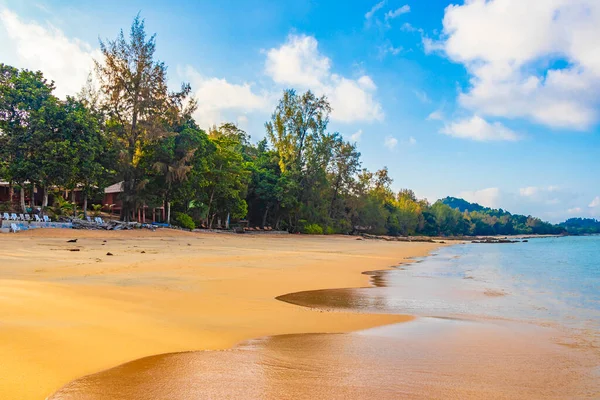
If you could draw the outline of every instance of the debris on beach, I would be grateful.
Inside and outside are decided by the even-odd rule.
[[[72,240],[68,240],[67,243],[76,243],[78,239],[70,239]]]
[[[74,252],[78,252],[81,250],[77,248],[73,248],[75,249],[69,249],[69,251]]]
[[[384,236],[368,234],[362,234],[361,237],[365,239],[369,239],[389,241],[406,242],[421,242],[434,243],[434,239],[427,237],[407,237],[397,236],[399,237],[391,236]]]
[[[514,243],[520,243],[520,241],[516,240],[505,239],[485,238],[481,239],[483,240],[474,240],[470,243],[481,244],[495,244]]]
[[[108,253],[105,255],[109,256],[113,256],[114,255],[110,252],[106,252]]]
[[[135,222],[128,222],[112,220],[105,221],[101,224],[94,222],[76,218],[67,218],[68,222],[71,222],[73,229],[96,230],[122,230],[145,229],[156,230],[156,226],[150,224],[146,224]]]

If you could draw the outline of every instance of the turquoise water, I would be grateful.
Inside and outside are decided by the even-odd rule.
[[[517,318],[522,317],[559,322],[566,325],[580,327],[600,326],[600,236],[529,239],[528,243],[504,244],[466,244],[441,249],[437,254],[424,259],[418,264],[409,267],[406,271],[392,272],[389,277],[391,286],[400,279],[405,278],[407,274],[415,278],[441,278],[449,285],[456,278],[464,281],[472,288],[503,296],[496,301],[482,301],[470,307],[474,309],[484,307],[483,314]]]

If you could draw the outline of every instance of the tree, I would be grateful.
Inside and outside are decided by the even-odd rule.
[[[301,170],[305,162],[304,156],[307,148],[318,142],[325,133],[331,111],[331,108],[325,96],[317,98],[310,90],[299,97],[294,90],[286,90],[275,111],[270,121],[265,124],[267,135],[279,155],[279,162],[282,172],[291,169],[297,171]]]
[[[159,139],[167,135],[169,126],[173,125],[182,115],[190,115],[195,106],[195,102],[188,99],[191,89],[189,84],[183,84],[180,92],[170,93],[167,87],[167,69],[164,63],[154,60],[156,41],[155,35],[147,39],[143,20],[138,15],[133,21],[128,40],[122,30],[115,40],[99,43],[104,60],[96,62],[96,71],[99,78],[102,94],[102,110],[108,115],[107,128],[118,140],[122,149],[118,171],[124,181],[122,197],[122,219],[128,220],[139,203],[139,194],[146,183],[143,174],[138,165],[144,147],[148,141]]]
[[[171,206],[176,186],[187,180],[194,166],[193,160],[196,153],[202,143],[198,130],[191,124],[185,127],[179,132],[175,132],[158,140],[151,142],[144,152],[145,161],[148,167],[154,170],[155,174],[150,171],[148,173],[151,177],[152,182],[148,187],[155,193],[161,193],[163,198],[164,203],[167,207],[167,215],[166,222],[170,225],[171,217]]]
[[[244,218],[247,213],[247,204],[245,199],[249,174],[246,163],[242,155],[242,149],[247,143],[247,135],[232,124],[223,124],[218,128],[214,127],[209,130],[209,139],[214,145],[216,150],[211,156],[211,168],[207,175],[207,190],[209,194],[208,198],[207,211],[208,226],[212,228],[215,218],[219,215],[224,218],[230,215],[236,218]]]
[[[38,172],[38,166],[34,159],[40,151],[35,142],[32,127],[35,126],[39,127],[43,121],[39,118],[44,115],[46,106],[53,108],[56,104],[56,99],[51,95],[55,84],[46,80],[41,72],[34,72],[27,70],[20,70],[4,64],[0,64],[0,137],[2,170],[6,178],[11,182],[17,183],[20,187],[20,200],[22,212],[26,212],[25,195],[25,182],[33,183],[32,179]]]

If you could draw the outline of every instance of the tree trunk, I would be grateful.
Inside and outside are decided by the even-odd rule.
[[[26,213],[25,195],[25,190],[23,185],[21,185],[20,190],[20,203],[21,209],[23,213]]]
[[[171,202],[169,201],[167,201],[167,224],[170,225],[171,217]]]
[[[32,209],[32,211],[35,206],[35,185],[33,182],[31,185],[30,207]]]
[[[267,206],[263,215],[262,222],[262,227],[264,230],[266,223],[267,217],[269,209],[269,207]]]
[[[88,197],[87,191],[84,191],[83,194],[83,215],[84,219],[88,219],[87,218]]]
[[[9,184],[9,206],[12,212],[13,209],[14,211],[14,187],[12,181]]]
[[[212,223],[213,217],[212,219],[210,213],[211,209],[213,200],[215,189],[216,188],[213,188],[209,201],[207,212],[207,222],[209,229],[212,229]]]
[[[43,193],[42,208],[41,213],[43,214],[48,205],[48,190],[47,186],[44,186],[43,189],[44,192]]]
[[[72,190],[71,193],[71,201],[73,205],[73,216],[76,217],[77,211],[76,198],[76,194],[75,190]]]

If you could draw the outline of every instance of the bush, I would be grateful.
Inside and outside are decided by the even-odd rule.
[[[336,234],[336,232],[334,228],[330,226],[327,226],[325,230],[325,234],[327,235],[331,235]]]
[[[320,225],[316,224],[306,224],[304,228],[304,233],[307,234],[318,235],[322,235],[323,233],[323,229]]]
[[[184,213],[178,213],[176,214],[175,223],[176,225],[185,229],[193,230],[196,226],[192,218],[188,215]]]

